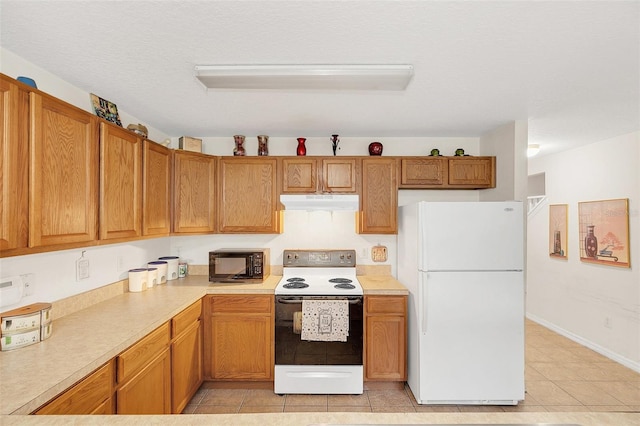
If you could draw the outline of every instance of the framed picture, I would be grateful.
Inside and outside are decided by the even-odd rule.
[[[549,205],[549,252],[551,257],[558,258],[567,259],[567,249],[568,237],[567,233],[568,225],[568,205],[566,204]]]
[[[122,124],[118,113],[117,106],[113,103],[94,94],[90,94],[92,104],[95,114],[99,117],[116,124],[122,128]]]
[[[615,199],[610,200],[583,202],[578,203],[580,248],[580,261],[602,264],[619,267],[630,267],[629,242],[629,220],[628,199]]]

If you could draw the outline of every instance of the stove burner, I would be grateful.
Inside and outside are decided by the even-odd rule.
[[[303,280],[302,281],[298,281],[288,282],[284,284],[283,285],[284,288],[291,289],[301,289],[309,287],[309,284],[302,282]]]
[[[346,283],[340,283],[335,285],[334,288],[339,289],[347,289],[345,290],[355,289],[355,285],[348,283],[344,282]]]
[[[331,283],[348,284],[353,282],[352,281],[351,279],[343,278],[332,278],[328,280]],[[351,288],[355,288],[355,285],[354,287]],[[337,285],[336,287],[338,287]]]
[[[291,277],[293,278],[289,278],[285,281],[290,282],[301,282],[305,281],[305,279],[300,277]]]

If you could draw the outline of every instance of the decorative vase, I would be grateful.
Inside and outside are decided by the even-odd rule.
[[[246,152],[244,147],[245,137],[244,135],[234,135],[234,137],[235,147],[233,152],[234,156],[245,156]]]
[[[335,134],[331,136],[332,147],[333,151],[333,155],[336,156],[336,154],[338,147],[339,141],[340,143],[339,135]]]
[[[440,154],[439,149],[432,149],[430,152],[430,156],[440,156]]]
[[[306,138],[297,138],[298,144],[296,152],[298,156],[305,156],[306,154],[306,145],[305,147]]]
[[[455,150],[455,156],[462,156],[466,155],[464,153],[464,149],[460,148],[459,148]]]
[[[369,144],[368,151],[369,149],[369,154],[372,156],[378,156],[382,155],[383,147],[382,143],[376,141]]]
[[[595,226],[590,224],[587,228],[587,234],[585,238],[584,245],[586,256],[593,258],[597,258],[597,252],[598,244],[596,236],[594,234],[594,230]]]
[[[266,135],[259,135],[258,137],[257,135],[258,141],[258,156],[267,156],[269,155],[268,150],[268,141],[269,137]]]

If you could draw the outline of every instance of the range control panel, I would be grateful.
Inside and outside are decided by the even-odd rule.
[[[283,267],[356,267],[356,254],[355,250],[284,250],[283,255]]]

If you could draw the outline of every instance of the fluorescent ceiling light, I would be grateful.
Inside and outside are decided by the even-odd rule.
[[[540,150],[540,145],[538,144],[529,144],[528,146],[527,153],[527,157],[532,157],[536,155],[537,155]]]
[[[398,91],[405,90],[413,74],[413,65],[408,65],[199,65],[195,67],[196,78],[208,89],[255,89],[306,90],[393,90]]]

